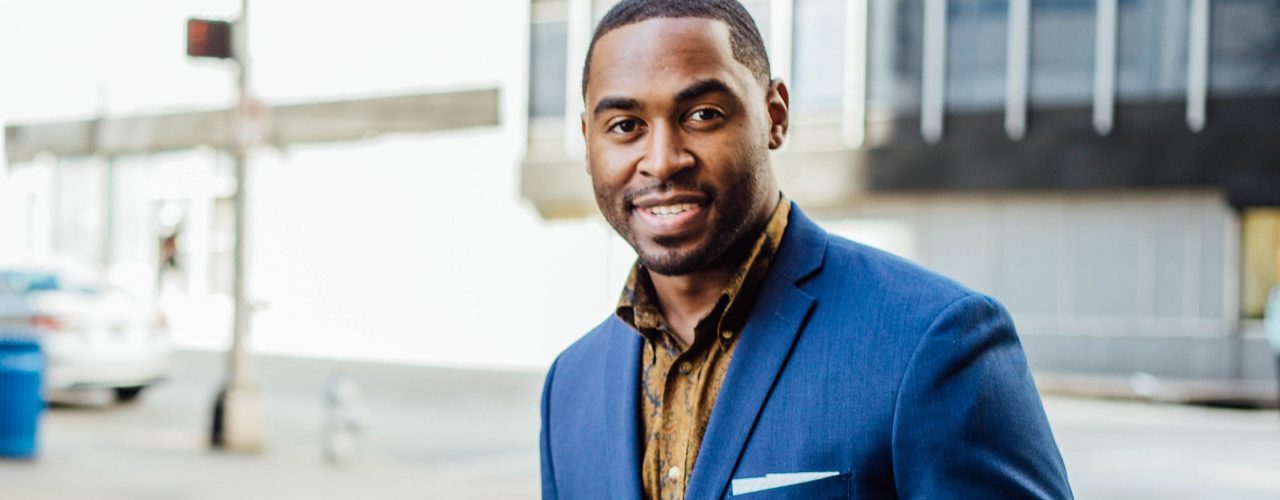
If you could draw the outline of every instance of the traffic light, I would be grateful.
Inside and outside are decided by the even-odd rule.
[[[226,21],[191,18],[187,22],[187,55],[194,57],[202,57],[224,59],[233,57],[231,45],[231,23]]]

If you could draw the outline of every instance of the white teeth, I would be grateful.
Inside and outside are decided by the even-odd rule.
[[[651,214],[659,216],[668,217],[676,215],[692,209],[698,206],[694,203],[686,203],[682,204],[649,207],[648,210]]]

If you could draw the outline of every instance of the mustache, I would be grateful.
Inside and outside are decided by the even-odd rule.
[[[622,193],[622,201],[629,207],[634,206],[634,200],[647,195],[672,191],[681,191],[686,192],[690,191],[703,193],[709,199],[715,199],[717,192],[711,185],[667,180],[628,190]]]

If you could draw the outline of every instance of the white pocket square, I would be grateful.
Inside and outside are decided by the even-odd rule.
[[[741,495],[787,486],[805,483],[839,475],[839,472],[798,472],[796,473],[773,473],[760,477],[733,479],[731,483],[732,495]]]

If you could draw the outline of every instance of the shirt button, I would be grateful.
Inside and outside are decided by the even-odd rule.
[[[681,471],[679,467],[672,466],[669,470],[667,474],[668,479],[672,480],[676,480],[680,479],[681,475]]]
[[[733,332],[728,330],[725,330],[721,332],[721,337],[726,340],[732,338],[733,334]]]
[[[680,373],[686,375],[690,373],[692,369],[691,363],[686,361],[679,364],[678,368]],[[673,470],[677,470],[674,467]]]

